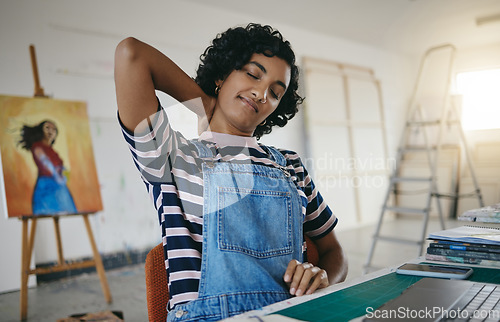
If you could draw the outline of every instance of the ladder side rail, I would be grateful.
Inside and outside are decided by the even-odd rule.
[[[429,188],[430,190],[427,198],[426,205],[426,218],[424,218],[424,224],[422,230],[422,240],[424,240],[426,235],[428,219],[429,214],[431,210],[433,196],[436,196],[436,202],[441,228],[445,230],[445,225],[444,221],[442,208],[440,200],[437,196],[438,192],[437,181],[437,169],[439,161],[439,157],[441,149],[442,135],[443,134],[441,125],[445,124],[444,123],[444,120],[441,118],[438,131],[438,138],[436,142],[436,148],[433,156],[431,152],[432,150],[429,138],[429,135],[427,127],[424,127],[422,131],[426,148],[426,151],[429,168],[431,173],[430,174],[431,180]],[[421,108],[419,110],[421,119],[425,120],[424,113]],[[422,251],[421,249],[419,255]]]
[[[439,136],[436,145],[436,149],[433,156],[429,136],[429,130],[427,126],[423,126],[420,128],[423,137],[426,149],[426,154],[429,168],[431,173],[430,175],[431,179],[429,187],[429,192],[427,196],[424,215],[420,241],[421,241],[418,252],[418,256],[421,256],[423,252],[424,242],[426,236],[428,223],[430,215],[431,207],[433,196],[433,190],[436,189],[437,168],[437,164],[439,159],[439,154],[440,142],[441,138]],[[421,120],[424,121],[425,119],[425,114],[420,105],[419,106],[418,113]],[[438,198],[437,200],[438,205],[438,209],[441,219],[442,217],[442,212],[440,203]],[[438,135],[442,135],[442,132],[438,132]],[[441,222],[442,226],[444,225],[444,222]]]
[[[461,143],[463,147],[466,160],[471,177],[474,187],[475,191],[474,192],[477,196],[480,207],[484,207],[484,202],[475,171],[475,167],[474,167],[467,140],[466,139],[462,126],[460,121],[457,125],[459,134],[461,139]],[[459,115],[455,104],[452,104],[452,108],[456,115]]]
[[[441,226],[442,229],[445,229],[445,225],[443,212],[437,184],[437,170],[442,148],[443,135],[445,131],[445,128],[449,121],[450,115],[450,102],[451,80],[455,57],[455,47],[451,45],[444,45],[440,48],[449,48],[450,50],[449,62],[448,66],[447,81],[444,98],[443,98],[441,115],[439,127],[438,140],[436,144],[435,161],[433,168],[433,179],[432,196],[436,197],[436,204],[438,209],[438,213]]]

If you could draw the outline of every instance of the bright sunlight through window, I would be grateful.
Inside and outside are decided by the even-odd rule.
[[[465,72],[457,74],[456,84],[458,93],[462,95],[462,123],[464,130],[469,130],[492,129],[500,128],[500,69],[487,70],[470,72]]]

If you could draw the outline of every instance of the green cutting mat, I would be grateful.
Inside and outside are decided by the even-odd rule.
[[[353,286],[289,308],[274,313],[301,320],[318,322],[325,321],[348,321],[359,316],[366,314],[367,307],[377,308],[389,300],[396,297],[407,288],[416,282],[421,279],[421,277],[401,275],[394,273],[391,273]],[[471,281],[492,283],[500,284],[500,269],[476,268],[475,266],[473,275],[470,278]]]

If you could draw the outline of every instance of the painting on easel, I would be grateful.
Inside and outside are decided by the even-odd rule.
[[[0,147],[2,171],[0,178],[5,192],[4,196],[8,217],[86,213],[92,213],[102,210],[102,203],[99,184],[95,165],[86,106],[85,102],[0,95]]]

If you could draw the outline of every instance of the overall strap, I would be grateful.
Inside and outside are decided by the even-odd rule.
[[[285,167],[286,167],[286,160],[279,150],[274,147],[270,146],[262,146],[266,148],[273,157],[277,164],[278,163],[280,166]]]
[[[197,148],[199,157],[203,159],[208,158],[213,158],[214,156],[210,148],[209,148],[204,144],[200,142],[196,139],[190,140],[190,142]]]

